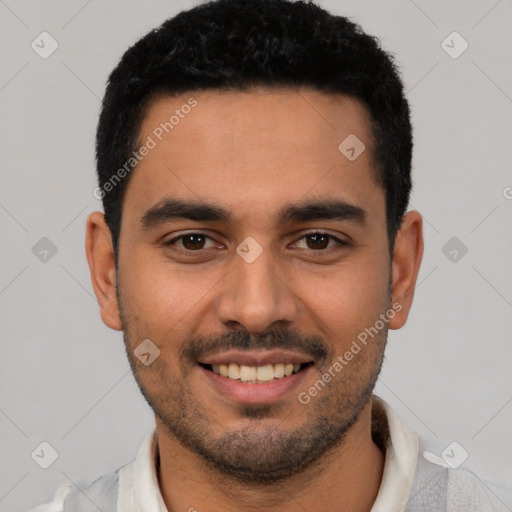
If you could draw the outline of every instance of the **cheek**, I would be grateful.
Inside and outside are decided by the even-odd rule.
[[[154,255],[149,254],[144,257],[130,259],[126,266],[123,274],[125,278],[122,282],[123,292],[128,298],[135,313],[144,313],[144,317],[148,320],[164,317],[179,317],[197,295],[197,289],[190,283],[186,283],[181,273],[175,271],[168,262],[156,260]]]
[[[199,269],[193,266],[179,268],[160,255],[146,253],[144,257],[130,258],[123,270],[120,282],[124,304],[133,336],[152,338],[165,349],[174,339],[178,339],[189,334],[190,328],[199,324],[200,320],[206,312],[205,308],[211,307],[211,294],[215,293],[215,286],[225,273],[214,269]]]
[[[294,273],[294,290],[306,307],[325,322],[334,333],[342,332],[344,336],[352,333],[356,330],[373,324],[378,317],[388,306],[388,288],[389,270],[385,261],[380,258],[368,256],[359,258],[355,257],[339,265],[318,273],[303,271]]]

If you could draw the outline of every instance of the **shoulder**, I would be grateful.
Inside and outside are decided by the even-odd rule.
[[[118,471],[104,475],[98,478],[89,486],[85,489],[74,488],[68,495],[65,500],[63,512],[74,512],[78,510],[81,512],[97,512],[99,508],[103,512],[113,512],[117,511],[118,486],[119,478]]]
[[[135,473],[139,478],[155,481],[154,470],[156,452],[156,429],[152,429],[146,436],[139,450],[135,459],[115,471],[96,478],[92,483],[72,485],[63,485],[58,488],[52,501],[32,509],[27,512],[98,512],[98,510],[105,512],[116,512],[119,497],[126,501],[132,499]]]
[[[418,462],[407,508],[407,512],[414,512],[426,510],[432,511],[461,512],[473,511],[484,512],[500,512],[510,510],[506,503],[510,498],[507,489],[483,480],[469,470],[461,468],[456,469],[449,466],[439,457],[428,452],[424,452],[418,456]]]
[[[119,471],[130,465],[126,465],[115,472],[103,475],[96,479],[88,485],[79,487],[70,485],[61,485],[56,491],[53,500],[49,503],[40,505],[27,512],[76,512],[78,509],[81,512],[96,512],[100,510],[103,512],[115,512],[117,509],[118,487],[119,479]]]
[[[512,495],[511,490],[492,482],[483,479],[471,471],[459,468],[460,469],[447,469],[448,473],[447,489],[448,499],[448,503],[453,511],[471,510],[470,505],[474,508],[475,504],[479,504],[483,512],[487,511],[498,512],[510,511],[512,504]]]
[[[72,489],[72,485],[63,485],[58,487],[54,494],[53,500],[51,502],[37,506],[29,510],[28,512],[62,512],[64,504],[66,497]]]

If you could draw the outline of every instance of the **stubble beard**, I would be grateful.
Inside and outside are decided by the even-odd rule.
[[[278,404],[241,404],[236,407],[237,414],[246,421],[247,427],[230,431],[214,420],[196,400],[187,386],[186,371],[181,371],[178,378],[170,371],[167,363],[160,357],[149,367],[143,367],[133,353],[143,329],[133,328],[128,318],[136,318],[127,314],[119,299],[127,358],[142,394],[171,437],[191,452],[199,456],[213,475],[230,478],[240,484],[252,486],[267,486],[281,482],[301,473],[321,461],[325,455],[342,444],[371,398],[382,364],[387,335],[387,328],[382,332],[379,340],[373,340],[380,348],[372,351],[373,358],[363,377],[360,371],[347,372],[337,375],[309,403],[300,406],[305,418],[299,426],[292,429],[279,427],[287,418],[286,412],[280,422],[276,419],[282,407]],[[327,359],[318,370],[320,377],[331,364]],[[145,373],[150,367],[152,372],[149,379]]]

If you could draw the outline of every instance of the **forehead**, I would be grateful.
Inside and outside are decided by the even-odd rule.
[[[267,211],[278,209],[278,203],[291,203],[306,197],[340,197],[354,204],[365,202],[373,195],[376,208],[384,206],[384,192],[376,183],[370,115],[359,101],[343,95],[330,95],[308,89],[290,90],[271,90],[262,88],[248,91],[204,91],[172,97],[162,96],[153,100],[147,108],[139,132],[139,146],[152,146],[138,164],[126,193],[125,204],[129,203],[139,210],[149,207],[165,196],[212,200],[236,211],[256,214],[258,206]],[[354,160],[346,156],[353,156],[352,146],[360,155]]]

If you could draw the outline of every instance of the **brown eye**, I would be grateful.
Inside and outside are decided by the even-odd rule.
[[[303,236],[294,244],[296,248],[317,251],[323,251],[327,252],[333,250],[340,249],[348,243],[328,233],[320,232],[311,232]]]
[[[203,248],[205,244],[206,240],[206,236],[199,234],[188,234],[190,235],[185,235],[181,237],[183,247],[188,250],[198,250]]]
[[[214,247],[214,240],[210,237],[202,233],[188,233],[176,237],[161,244],[165,247],[171,247],[175,246],[177,249],[182,251],[199,252],[203,249],[208,249]]]
[[[324,249],[328,246],[329,240],[331,236],[319,233],[308,235],[305,237],[307,242],[308,248],[315,250]]]

